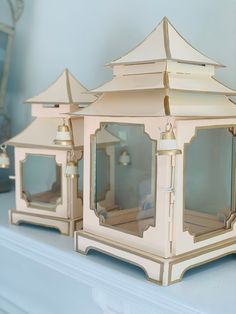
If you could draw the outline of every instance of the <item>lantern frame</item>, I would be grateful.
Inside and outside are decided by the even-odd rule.
[[[236,91],[229,88],[219,82],[213,77],[216,68],[223,66],[207,57],[191,46],[177,31],[165,17],[154,31],[139,45],[122,57],[110,63],[114,76],[110,81],[91,92],[103,95],[90,106],[75,114],[84,117],[84,156],[85,160],[84,167],[90,173],[84,180],[84,196],[83,229],[75,232],[75,250],[86,255],[90,249],[94,249],[139,266],[144,270],[150,280],[165,286],[180,281],[187,270],[202,264],[235,252],[236,226],[234,212],[228,219],[226,225],[219,230],[201,235],[191,234],[184,226],[184,181],[185,153],[187,145],[195,135],[197,128],[220,128],[225,127],[235,134],[236,120],[236,104],[227,96],[236,95]],[[91,183],[91,149],[90,140],[102,122],[109,123],[115,123],[142,124],[150,138],[158,142],[167,123],[173,124],[176,141],[176,146],[181,154],[160,154],[156,151],[157,169],[154,175],[156,180],[155,195],[156,203],[155,222],[154,226],[149,226],[144,232],[142,236],[115,229],[100,222],[98,217],[91,207],[90,196],[95,187]]]
[[[83,200],[81,193],[79,193],[79,185],[78,178],[66,177],[65,172],[68,161],[68,157],[73,153],[73,160],[78,163],[83,157],[83,134],[84,122],[82,117],[71,117],[71,113],[79,109],[81,106],[85,107],[98,98],[87,93],[87,90],[66,68],[61,75],[44,91],[37,95],[27,100],[26,103],[32,105],[32,116],[36,118],[25,130],[8,141],[8,144],[15,147],[15,170],[16,192],[16,208],[9,211],[9,219],[10,223],[15,224],[28,223],[57,229],[63,234],[73,236],[74,231],[82,228],[82,222]],[[56,163],[61,165],[61,200],[52,211],[51,206],[46,206],[39,203],[31,204],[22,194],[23,189],[22,178],[22,164],[28,155],[45,156],[50,156],[54,158]],[[67,125],[71,137],[71,141],[67,141],[62,144],[54,141],[60,124],[63,118],[63,125]]]

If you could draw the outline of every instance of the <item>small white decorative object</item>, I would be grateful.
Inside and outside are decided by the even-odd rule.
[[[10,160],[6,150],[6,146],[5,145],[1,145],[0,148],[2,152],[0,152],[0,168],[9,168],[10,164]]]
[[[174,155],[181,154],[181,150],[177,149],[177,144],[175,134],[174,134],[172,125],[169,123],[167,123],[165,128],[165,132],[163,132],[161,133],[159,142],[158,153],[160,155]]]
[[[56,137],[54,141],[55,144],[60,145],[72,145],[72,135],[68,125],[67,126],[64,117],[63,119],[63,124],[58,126],[58,131],[57,129]]]
[[[119,159],[119,163],[124,166],[126,166],[130,164],[131,162],[131,158],[127,150],[125,149],[121,151]]]
[[[74,161],[69,161],[67,164],[66,168],[65,173],[66,176],[71,178],[73,179],[79,176],[78,169],[78,162]]]

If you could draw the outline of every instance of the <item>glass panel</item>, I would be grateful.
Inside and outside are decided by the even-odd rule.
[[[8,40],[8,34],[7,34],[4,32],[0,31],[0,84],[1,86],[1,82],[3,73],[4,64],[6,53],[7,44]]]
[[[110,187],[109,182],[109,163],[110,161],[105,149],[98,149],[97,154],[97,165],[98,177],[101,177],[100,183],[97,187],[97,197],[100,202],[106,198],[106,194]],[[82,199],[83,199],[83,171],[84,157],[82,157],[78,162],[78,171],[79,175],[78,178],[78,197]]]
[[[2,108],[4,104],[4,100],[6,89],[4,86],[3,73],[6,56],[6,52],[8,41],[8,34],[0,30],[0,109]],[[0,119],[0,144],[4,142],[9,138],[10,132],[10,123],[8,119],[6,119],[6,116],[1,114]],[[9,170],[7,169],[0,169],[0,193],[9,191],[10,189],[10,183],[8,178],[9,174]]]
[[[212,129],[199,129],[196,134],[191,143],[186,145],[185,154],[185,202],[184,225],[192,234],[197,235],[213,231],[218,229],[227,228],[227,221],[234,210],[234,194],[233,190],[234,182],[234,162],[233,158],[234,154],[234,138],[227,128],[214,128]]]
[[[110,188],[109,168],[110,166],[110,158],[108,154],[106,152],[106,148],[100,148],[102,149],[97,148],[96,155],[96,202],[100,202],[106,199],[106,195]]]
[[[84,158],[82,157],[78,162],[78,171],[79,175],[77,181],[78,179],[78,197],[82,199],[83,199],[83,170]]]
[[[155,193],[156,171],[156,141],[151,140],[149,136],[144,131],[144,126],[140,125],[108,123],[102,123],[100,128],[96,133],[92,142],[92,178],[93,185],[91,195],[92,205],[100,219],[101,224],[112,227],[121,231],[131,233],[137,235],[142,236],[144,231],[150,226],[154,226],[155,222]]]
[[[61,203],[61,166],[57,165],[54,156],[28,155],[22,163],[22,197],[32,206],[37,208],[48,209],[56,209],[57,204]]]

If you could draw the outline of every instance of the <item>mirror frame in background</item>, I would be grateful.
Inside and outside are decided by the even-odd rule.
[[[1,114],[4,111],[5,107],[5,95],[6,97],[8,79],[11,60],[12,48],[15,31],[16,24],[18,20],[19,20],[23,13],[24,7],[24,1],[22,0],[14,0],[16,1],[9,0],[3,1],[5,0],[1,0],[0,3],[0,8],[1,6],[1,2],[5,1],[8,5],[9,12],[11,17],[11,25],[8,24],[10,23],[0,21],[0,32],[2,32],[7,35],[7,42],[5,52],[5,57],[3,61],[3,67],[2,74],[0,78],[0,110]]]
[[[24,7],[24,0],[0,0],[0,10],[3,5],[3,10],[7,8],[5,16],[9,16],[7,21],[0,19],[0,33],[1,33],[7,36],[6,44],[5,49],[3,53],[3,58],[1,61],[1,47],[0,50],[0,64],[2,61],[2,70],[0,73],[0,136],[0,144],[6,141],[10,136],[10,120],[6,114],[6,102],[5,102],[7,90],[9,74],[12,52],[15,29],[17,21],[19,20],[23,13]],[[8,172],[1,169],[0,192],[6,192],[10,190],[10,182],[8,178]]]

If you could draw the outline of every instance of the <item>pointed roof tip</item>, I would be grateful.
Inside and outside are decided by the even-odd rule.
[[[157,22],[156,26],[153,30],[145,39],[151,35],[152,33],[157,31],[161,28],[164,29],[162,28],[166,27],[166,25],[170,24],[171,26],[171,24],[168,18],[166,17],[168,16],[164,16],[160,22]]]
[[[161,22],[169,22],[169,20],[167,16],[164,16]]]
[[[57,78],[56,80],[63,76],[64,75],[71,75],[72,76],[78,81],[70,70],[66,67]]]
[[[87,88],[82,85],[78,79],[66,68],[65,68],[61,74],[49,85],[47,89],[43,91],[39,94],[33,97],[26,100],[25,103],[37,103],[41,104],[43,103],[66,104],[76,104],[91,103],[97,100],[97,96],[90,94]]]
[[[65,69],[64,67],[63,73],[62,71],[61,75],[58,76],[58,78],[59,78],[65,74],[65,75],[69,75],[74,76],[70,70],[66,67]]]
[[[168,60],[179,61],[185,63],[201,64],[212,65],[218,67],[223,67],[225,66],[209,58],[203,53],[200,52],[189,43],[176,29],[169,20],[167,16],[164,16],[151,33],[139,44],[133,49],[121,57],[107,64],[107,65],[111,66],[121,64],[136,64],[153,62],[158,61],[163,61]]]

